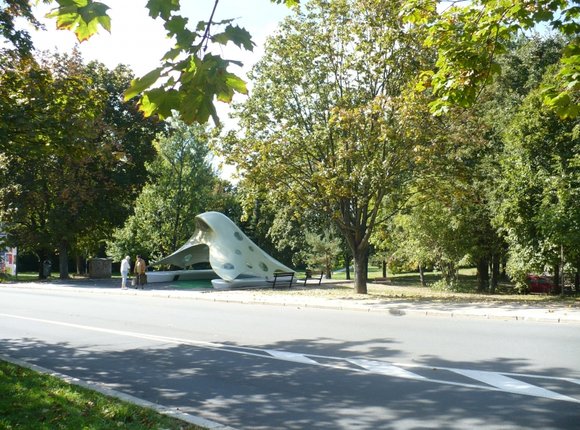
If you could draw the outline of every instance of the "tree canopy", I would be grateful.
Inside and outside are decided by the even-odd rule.
[[[125,68],[110,71],[97,63],[86,67],[78,55],[49,56],[39,63],[29,57],[19,58],[8,53],[2,56],[0,74],[0,147],[3,157],[3,186],[0,195],[2,212],[0,218],[6,224],[11,241],[26,250],[36,253],[41,260],[51,256],[57,248],[61,257],[61,276],[68,277],[67,252],[83,243],[84,251],[95,253],[104,237],[125,218],[136,193],[136,186],[145,180],[145,176],[140,173],[146,160],[150,159],[154,152],[147,147],[160,127],[154,119],[147,119],[130,103],[123,102],[120,95],[132,77]],[[111,204],[112,197],[118,204]]]
[[[233,134],[223,148],[224,157],[241,168],[244,178],[242,184],[262,199],[324,214],[343,235],[354,256],[356,269],[355,282],[358,292],[366,293],[366,275],[370,233],[384,219],[380,209],[386,205],[395,213],[404,203],[408,183],[412,177],[414,159],[413,140],[407,137],[400,121],[402,92],[417,70],[423,54],[416,34],[409,32],[399,17],[400,3],[391,1],[365,1],[339,0],[330,2],[315,0],[306,4],[304,12],[286,20],[275,37],[270,39],[264,56],[253,72],[255,87],[249,99],[240,110],[240,123],[245,133],[242,139]]]
[[[421,76],[420,88],[431,88],[436,98],[431,104],[432,112],[439,113],[447,111],[451,105],[471,106],[485,86],[501,73],[501,57],[509,51],[510,42],[518,35],[542,27],[560,34],[568,40],[562,53],[555,79],[543,87],[543,99],[545,104],[556,111],[561,118],[577,117],[579,113],[580,92],[580,25],[578,21],[580,6],[576,0],[486,0],[441,2],[437,0],[406,0],[406,20],[416,25],[426,26],[430,31],[425,44],[437,50],[438,58],[434,68],[425,70]]]
[[[501,70],[498,59],[508,51],[508,45],[516,34],[532,30],[542,25],[568,38],[555,80],[543,88],[544,102],[564,118],[578,116],[580,80],[578,70],[580,63],[579,19],[580,9],[576,0],[505,1],[500,0],[453,1],[448,3],[437,0],[405,0],[401,14],[411,24],[429,28],[429,36],[424,38],[426,45],[437,49],[438,57],[435,67],[425,69],[420,78],[419,88],[431,88],[437,97],[431,102],[432,112],[442,113],[452,105],[466,106],[472,104],[480,92]],[[206,122],[210,117],[219,122],[213,100],[231,102],[234,93],[248,93],[245,81],[229,71],[230,66],[240,63],[220,57],[210,47],[233,43],[244,50],[252,50],[254,45],[248,32],[230,20],[215,22],[212,13],[206,21],[200,21],[193,27],[182,13],[179,0],[149,0],[146,6],[152,19],[162,19],[168,37],[176,43],[162,58],[160,66],[132,82],[126,94],[128,99],[140,94],[140,108],[148,115],[170,116],[175,109],[186,122]],[[107,4],[91,0],[43,0],[55,6],[49,15],[55,19],[57,27],[74,31],[79,41],[84,41],[101,29],[111,32],[112,26]],[[24,53],[31,48],[29,36],[24,32],[15,30],[14,18],[19,16],[29,20],[33,25],[39,25],[31,12],[29,0],[8,0],[0,15],[0,27],[3,36]],[[290,7],[298,7],[300,0],[269,0]],[[218,7],[220,0],[214,0],[213,11]]]
[[[238,216],[232,185],[218,177],[212,166],[208,143],[210,136],[203,126],[197,124],[189,126],[178,120],[170,120],[167,135],[159,135],[154,144],[156,155],[146,166],[150,179],[140,191],[135,201],[133,213],[126,219],[123,226],[116,229],[109,243],[108,253],[118,261],[128,254],[133,255],[139,254],[155,261],[173,252],[187,240],[195,229],[195,215],[212,210],[219,211],[234,218]]]

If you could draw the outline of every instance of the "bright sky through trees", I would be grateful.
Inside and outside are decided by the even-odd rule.
[[[39,50],[70,52],[77,44],[85,61],[96,60],[112,69],[121,63],[129,66],[138,78],[157,67],[161,58],[171,47],[173,42],[168,40],[161,20],[154,20],[148,16],[147,0],[115,0],[106,3],[111,7],[109,13],[112,20],[112,30],[110,34],[103,30],[89,40],[79,44],[73,32],[57,30],[55,20],[42,17],[51,9],[42,3],[35,9],[35,14],[46,27],[45,31],[36,32],[31,26],[24,24],[31,34],[35,47]],[[262,55],[265,41],[275,30],[281,20],[291,12],[286,6],[273,4],[267,0],[220,0],[214,18],[216,22],[229,19],[235,19],[234,24],[244,28],[250,32],[255,46],[253,52],[242,50],[231,43],[218,53],[223,57],[241,61],[244,65],[242,71],[233,71],[245,79],[246,74]],[[214,0],[196,0],[182,3],[182,14],[190,19],[189,28],[195,28],[197,22],[209,20]],[[223,103],[217,103],[218,114],[226,127],[232,126],[227,117],[230,105]],[[222,166],[222,176],[231,180],[232,166]]]
[[[111,8],[109,12],[112,19],[112,34],[102,30],[98,35],[79,45],[84,60],[97,60],[112,68],[121,63],[129,65],[138,77],[157,67],[160,59],[173,43],[166,38],[162,20],[154,20],[148,16],[148,11],[145,7],[147,0],[115,0],[107,3]],[[214,19],[216,21],[236,18],[235,24],[249,31],[256,46],[253,53],[242,50],[233,45],[226,47],[220,54],[225,57],[243,61],[245,73],[257,60],[261,55],[264,41],[275,29],[282,18],[291,12],[286,6],[273,4],[266,0],[220,0]],[[46,26],[45,32],[31,32],[35,47],[42,50],[58,50],[64,52],[70,52],[77,42],[75,35],[69,31],[57,31],[55,20],[41,19]],[[214,2],[210,0],[183,1],[182,13],[190,19],[189,26],[194,28],[198,21],[205,21],[209,19]],[[38,18],[42,17],[49,9],[45,4],[36,8]]]

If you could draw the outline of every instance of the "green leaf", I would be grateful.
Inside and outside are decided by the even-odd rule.
[[[161,67],[151,71],[142,77],[132,80],[131,85],[125,92],[124,96],[124,100],[127,101],[131,99],[141,93],[155,83],[160,76],[163,69]]]
[[[235,91],[242,94],[248,94],[247,85],[245,81],[239,77],[234,74],[230,73],[226,73],[226,84]]]
[[[300,0],[271,0],[272,3],[279,4],[284,4],[289,7],[292,7],[297,6],[300,4]]]
[[[167,90],[158,88],[146,92],[143,96],[140,102],[140,110],[147,116],[157,115],[162,119],[170,117],[172,114],[172,110],[180,110],[180,101],[181,97],[178,91],[173,89]]]
[[[89,0],[59,0],[60,7],[45,15],[50,18],[56,18],[57,24],[57,28],[70,30],[74,31],[79,41],[82,42],[88,39],[97,32],[99,26],[110,32],[111,26],[111,22],[110,18],[107,14],[109,7],[102,3]]]
[[[206,123],[211,116],[217,124],[218,121],[216,110],[211,97],[197,92],[193,92],[185,95],[180,111],[183,120],[187,123],[197,122],[201,124]]]
[[[167,21],[170,17],[172,12],[180,10],[180,5],[179,0],[148,0],[146,7],[148,8],[150,12],[149,15],[153,18],[161,17],[163,20]]]
[[[178,48],[173,48],[166,52],[164,56],[162,57],[162,61],[173,60],[182,52],[182,50]]]
[[[165,24],[165,29],[168,31],[169,35],[174,35],[178,34],[182,32],[186,29],[186,24],[187,26],[188,19],[181,16],[175,16],[168,20]]]
[[[229,42],[232,42],[239,47],[243,47],[245,49],[249,51],[253,51],[254,43],[252,42],[250,33],[246,30],[238,26],[234,26],[228,25],[223,33],[216,34],[212,39],[215,42],[225,45]]]

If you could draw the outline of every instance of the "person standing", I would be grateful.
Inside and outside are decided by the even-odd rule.
[[[127,289],[127,285],[128,275],[130,271],[130,258],[131,257],[127,256],[122,260],[120,270],[122,278],[122,284],[121,288],[123,289]]]
[[[141,287],[141,289],[143,289],[146,282],[146,274],[145,276],[146,269],[146,265],[144,259],[142,259],[140,255],[137,255],[134,271],[136,278],[136,288]]]

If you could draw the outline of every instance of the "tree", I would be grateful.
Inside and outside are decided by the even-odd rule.
[[[321,235],[307,231],[305,234],[305,240],[308,248],[304,251],[305,259],[310,267],[320,267],[326,275],[326,279],[331,279],[333,270],[335,266],[338,257],[342,251],[340,238],[333,235],[332,231],[328,229]]]
[[[360,1],[340,0],[336,1],[311,1],[305,7],[306,12],[285,21],[278,34],[270,40],[263,58],[254,69],[255,87],[253,93],[240,111],[240,123],[246,134],[241,138],[232,134],[224,144],[223,152],[227,159],[241,168],[244,178],[241,184],[251,189],[253,194],[276,205],[286,205],[316,212],[330,220],[346,239],[355,261],[355,285],[358,293],[366,293],[369,239],[374,227],[385,220],[379,216],[381,208],[388,206],[387,214],[396,213],[406,200],[407,187],[412,178],[414,162],[413,141],[402,130],[400,119],[401,93],[416,71],[423,54],[417,43],[418,37],[409,31],[398,17],[400,3],[376,0]]]
[[[219,210],[227,214],[236,208],[230,196],[233,192],[226,183],[218,178],[211,165],[208,144],[209,136],[204,127],[198,125],[188,126],[182,122],[175,120],[170,122],[169,136],[159,136],[155,143],[157,155],[147,167],[151,180],[143,187],[136,200],[133,213],[126,221],[123,227],[115,231],[113,240],[109,242],[108,251],[114,258],[121,259],[125,255],[139,254],[154,259],[159,259],[175,250],[190,237],[195,229],[195,216],[209,210]],[[225,205],[230,200],[230,206]]]
[[[506,235],[510,248],[508,270],[517,283],[523,284],[526,273],[532,270],[543,271],[545,265],[559,266],[564,263],[561,259],[562,249],[567,260],[572,262],[578,271],[580,260],[580,209],[578,203],[580,196],[580,141],[578,135],[580,124],[578,120],[560,121],[556,115],[542,107],[542,90],[534,90],[527,97],[518,112],[513,118],[505,136],[506,148],[502,163],[503,175],[501,184],[503,199],[499,207],[497,222]],[[544,77],[548,82],[555,77],[553,69]]]
[[[32,49],[32,43],[29,35],[26,31],[17,29],[15,23],[15,19],[19,18],[23,18],[33,25],[34,28],[38,29],[43,28],[34,16],[31,9],[31,2],[28,0],[4,0],[0,6],[0,37],[2,37],[8,42],[8,46],[14,49],[21,57],[29,55]]]
[[[543,24],[569,38],[559,69],[558,78],[546,89],[544,101],[563,117],[578,115],[578,93],[580,86],[578,75],[580,45],[578,37],[580,26],[577,21],[580,11],[574,0],[519,0],[508,2],[497,0],[481,0],[466,2],[449,2],[449,6],[439,14],[438,8],[439,0],[406,0],[402,12],[407,22],[428,27],[431,31],[425,42],[439,51],[436,67],[428,69],[422,76],[421,88],[432,87],[438,98],[431,104],[434,112],[443,112],[452,104],[467,105],[473,103],[482,87],[501,71],[497,59],[507,51],[506,47],[516,33],[528,31],[538,25]],[[213,22],[213,12],[207,22],[199,22],[193,31],[188,28],[188,20],[179,14],[180,6],[177,0],[150,0],[147,4],[151,18],[164,20],[168,37],[175,40],[176,44],[164,57],[160,66],[134,82],[127,94],[128,99],[142,93],[141,108],[148,114],[170,115],[173,108],[177,109],[186,121],[206,122],[210,116],[218,120],[213,103],[214,97],[221,101],[229,102],[235,92],[246,93],[247,89],[243,80],[228,71],[228,66],[238,63],[207,51],[209,44],[224,45],[231,42],[250,51],[253,47],[251,36],[244,29],[232,24],[232,20]],[[101,27],[110,32],[111,22],[106,4],[90,0],[44,0],[57,5],[51,15],[55,19],[58,27],[75,31],[80,42],[90,37]],[[28,45],[25,34],[13,34],[13,17],[23,16],[34,24],[35,20],[30,11],[30,1],[10,0],[0,16],[4,36],[14,43],[23,38],[24,51]],[[270,0],[291,7],[301,4],[299,0]],[[214,1],[214,11],[220,1]],[[224,30],[215,32],[216,27]]]
[[[451,2],[442,12],[438,12],[438,0],[408,0],[405,7],[407,20],[417,25],[423,25],[429,27],[429,35],[426,39],[427,45],[437,49],[438,59],[435,68],[425,71],[421,77],[421,88],[430,87],[436,96],[431,106],[433,112],[440,113],[447,111],[451,105],[469,106],[473,104],[485,86],[501,73],[500,58],[509,51],[509,47],[516,35],[528,32],[541,24],[568,39],[554,80],[544,87],[543,102],[562,118],[575,117],[580,113],[579,100],[580,82],[578,71],[580,64],[580,25],[578,21],[580,10],[576,0],[516,0],[507,2],[500,0],[480,0],[465,2]]]
[[[215,123],[219,122],[213,100],[230,103],[235,93],[247,94],[246,82],[228,70],[231,65],[242,65],[239,61],[225,59],[208,48],[224,46],[231,42],[241,48],[252,51],[254,44],[248,31],[233,24],[233,19],[217,22],[212,19],[220,0],[214,0],[214,8],[207,22],[200,21],[191,29],[187,18],[180,14],[180,4],[178,0],[148,0],[147,5],[151,18],[163,20],[168,38],[176,42],[164,56],[159,67],[132,82],[126,94],[126,101],[140,94],[140,108],[147,116],[154,115],[165,118],[177,112],[186,123],[206,123],[211,116]],[[111,31],[112,25],[108,12],[109,8],[106,4],[91,0],[42,0],[56,6],[48,16],[54,18],[58,28],[74,31],[80,43],[87,40],[100,29]],[[24,52],[31,50],[30,37],[24,32],[14,32],[13,27],[14,18],[21,16],[38,26],[37,22],[31,12],[30,0],[10,0],[0,12],[0,27],[2,35]],[[270,0],[274,3],[296,6],[300,0]]]
[[[138,135],[141,155],[133,157],[130,151],[137,146],[128,133],[117,128],[112,118],[116,115],[107,111],[106,105],[114,95],[98,83],[88,72],[78,55],[48,57],[40,64],[30,57],[20,58],[8,53],[2,60],[0,100],[0,148],[5,155],[6,188],[1,195],[3,211],[1,220],[8,224],[11,239],[21,247],[37,254],[40,262],[49,257],[58,249],[61,277],[68,277],[68,252],[81,244],[95,248],[110,232],[111,228],[123,218],[130,202],[112,200],[111,196],[131,196],[134,181],[144,180],[142,176],[131,177],[130,173],[147,159],[147,131],[156,126],[152,120],[145,120],[135,109],[133,117],[123,103],[111,109],[133,121],[143,131]]]

